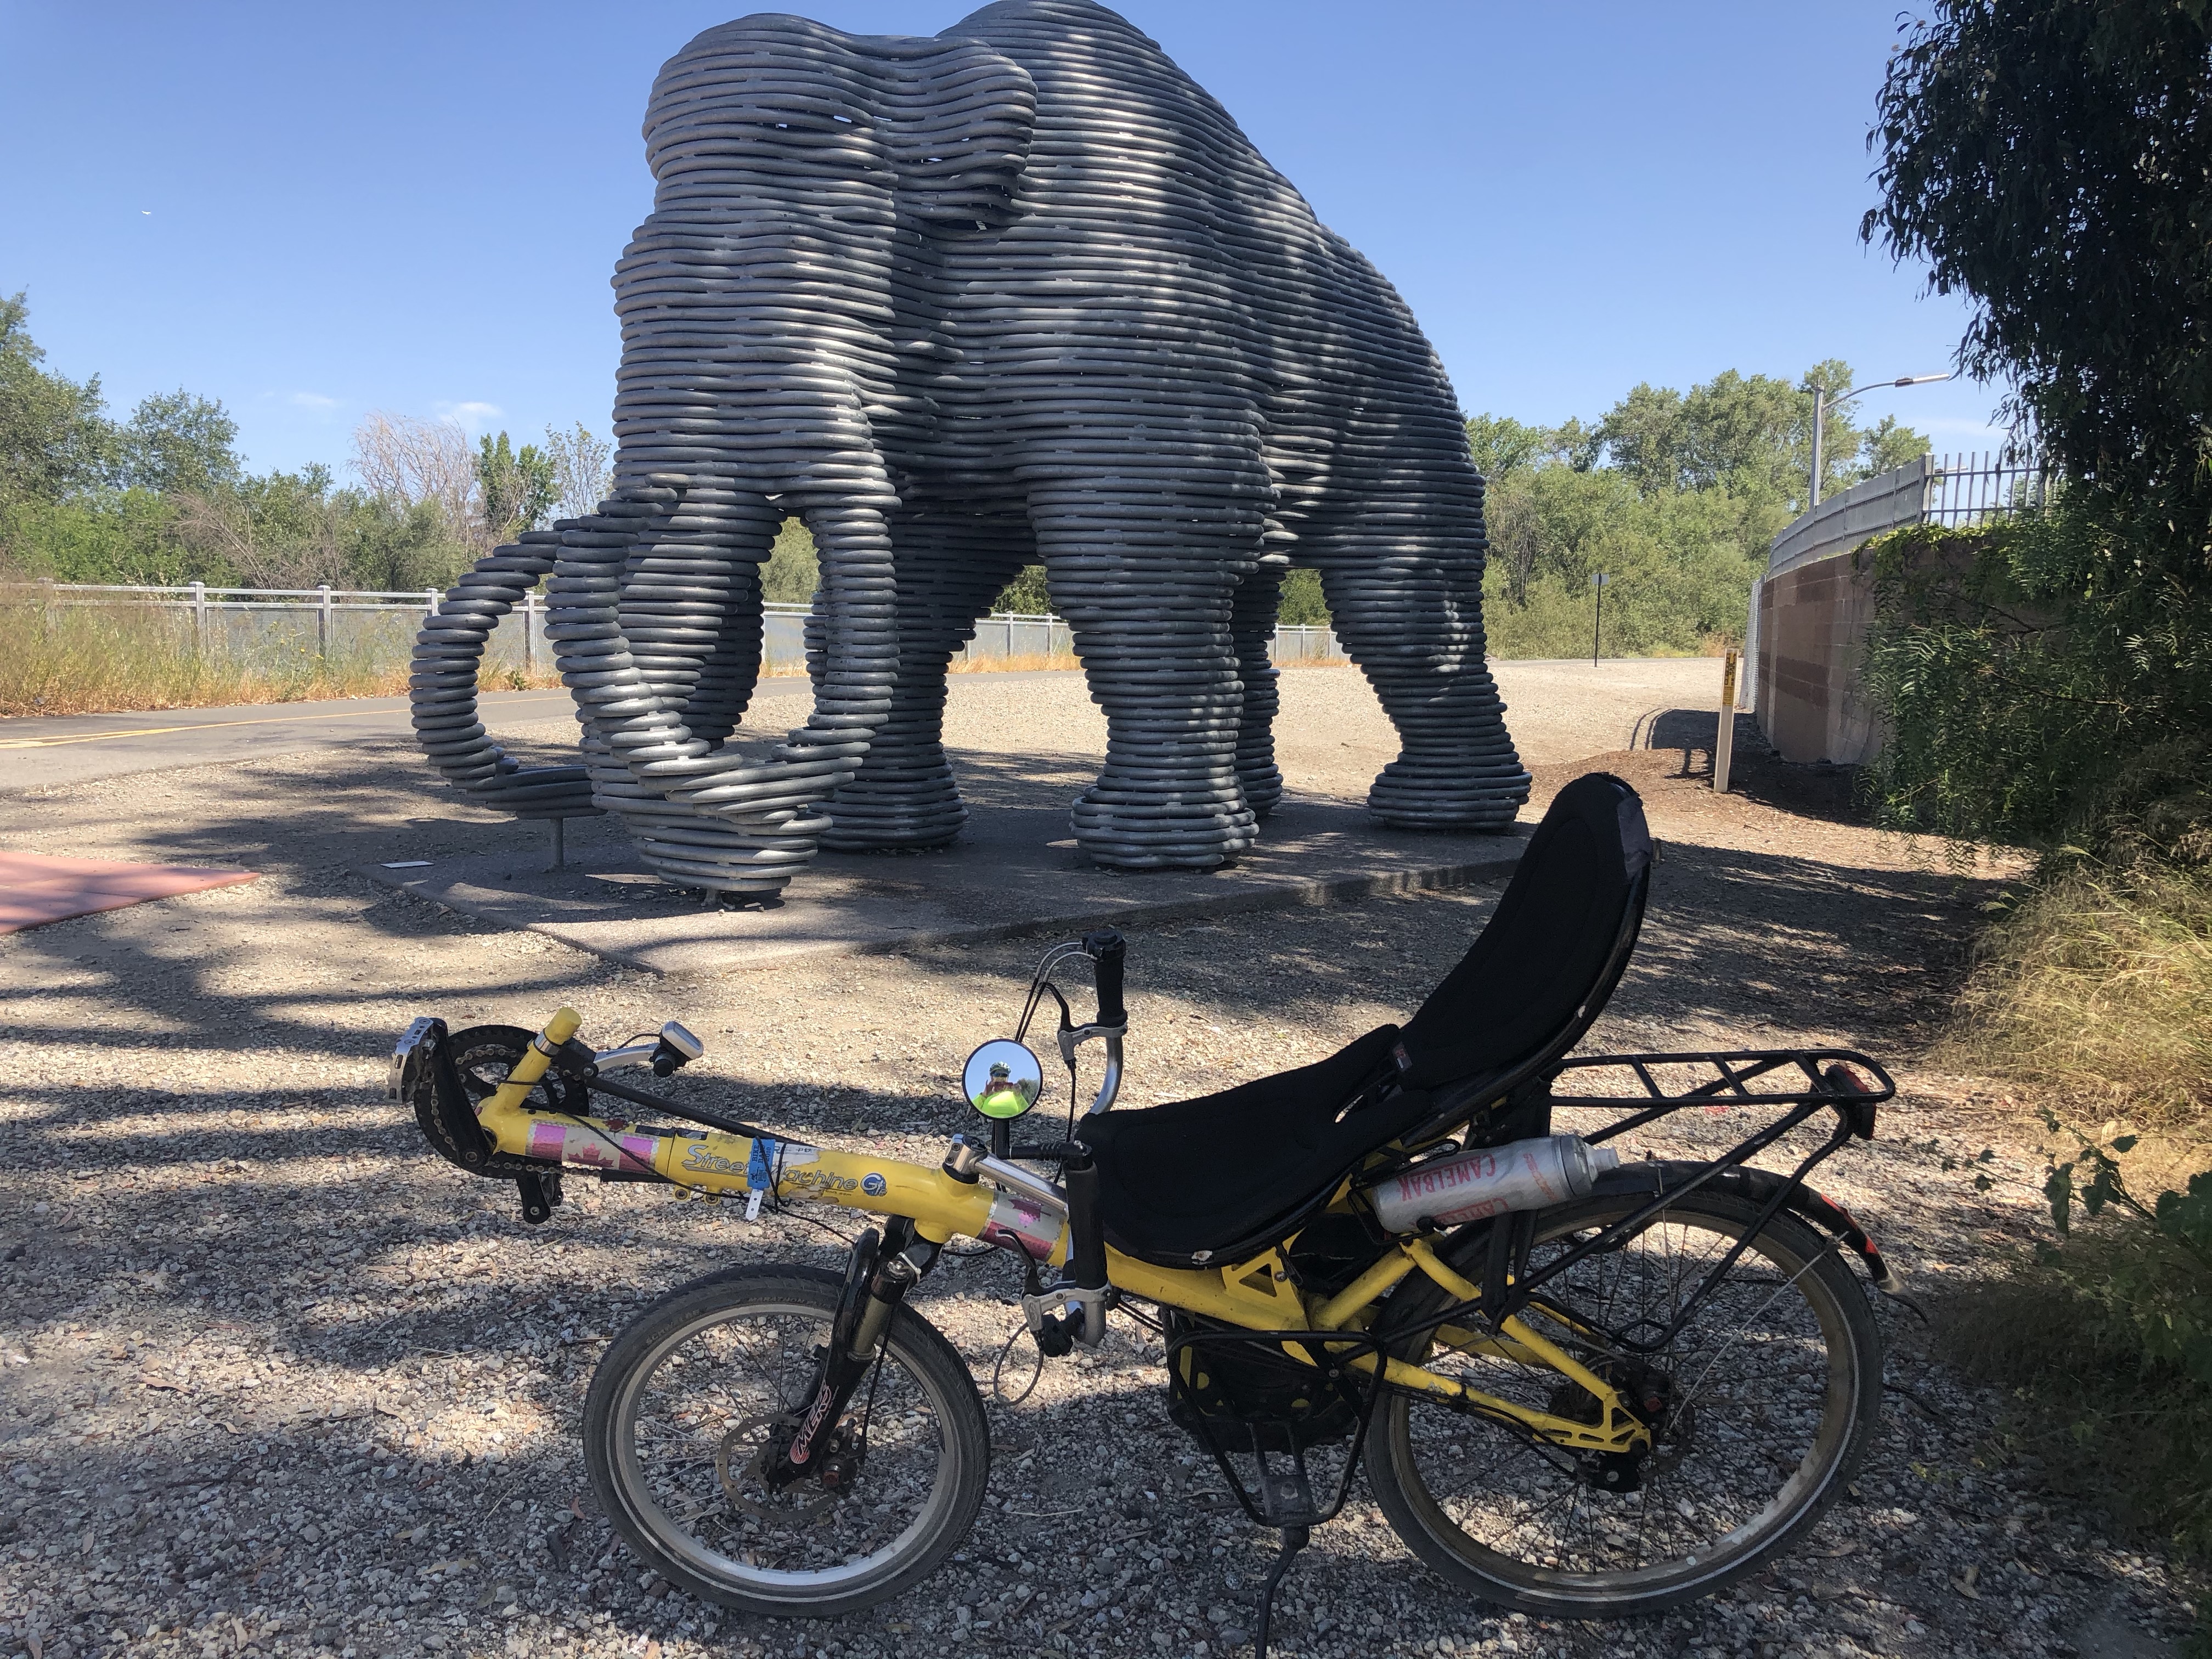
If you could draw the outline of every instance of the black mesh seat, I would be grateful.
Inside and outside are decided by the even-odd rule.
[[[1638,796],[1611,775],[1590,774],[1567,786],[1547,811],[1491,919],[1459,963],[1405,1027],[1381,1026],[1323,1061],[1200,1098],[1086,1119],[1078,1131],[1098,1163],[1101,1208],[1107,1240],[1121,1252],[1165,1265],[1243,1259],[1292,1231],[1367,1156],[1416,1131],[1431,1139],[1489,1106],[1568,1054],[1603,1008],[1628,961],[1643,913],[1652,848]]]

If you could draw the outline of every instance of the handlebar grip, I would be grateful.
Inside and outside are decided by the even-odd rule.
[[[1101,1026],[1124,1027],[1127,1022],[1123,998],[1126,942],[1117,930],[1105,929],[1085,934],[1082,945],[1094,961],[1097,1005],[1096,1022]]]
[[[1070,1248],[1066,1264],[1069,1276],[1078,1286],[1086,1289],[1104,1289],[1109,1282],[1098,1191],[1098,1176],[1096,1164],[1087,1158],[1069,1164],[1063,1172],[1064,1189],[1067,1194],[1070,1226]]]

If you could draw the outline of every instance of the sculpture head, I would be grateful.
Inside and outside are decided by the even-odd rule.
[[[896,633],[888,623],[896,588],[884,514],[897,503],[882,451],[901,424],[920,419],[895,391],[900,361],[943,351],[897,284],[939,239],[988,235],[1011,221],[1034,121],[1036,92],[1025,70],[975,41],[853,36],[798,17],[762,14],[705,31],[663,66],[648,103],[643,133],[656,186],[653,212],[635,234],[613,277],[624,345],[616,401],[616,495],[629,520],[606,527],[633,540],[628,563],[601,559],[595,580],[659,549],[672,560],[711,553],[716,562],[764,561],[781,518],[800,516],[813,533],[820,562],[820,671],[815,713],[767,766],[718,765],[665,704],[613,744],[642,782],[680,788],[742,822],[789,827],[848,779],[886,714]],[[643,708],[664,690],[611,654],[609,708]]]

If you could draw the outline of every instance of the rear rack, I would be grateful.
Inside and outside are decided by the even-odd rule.
[[[1550,1106],[1607,1109],[1647,1100],[1654,1103],[1583,1137],[1599,1143],[1692,1105],[1735,1104],[1774,1107],[1838,1106],[1860,1138],[1872,1137],[1875,1108],[1895,1096],[1897,1085],[1881,1064],[1856,1051],[1828,1048],[1796,1048],[1782,1049],[1652,1053],[1578,1056],[1559,1063],[1553,1070]],[[1569,1073],[1590,1070],[1628,1071],[1640,1085],[1641,1094],[1575,1095],[1559,1092],[1558,1083]],[[1671,1092],[1653,1073],[1662,1066],[1707,1069],[1714,1074],[1678,1092]]]
[[[1758,1218],[1680,1306],[1671,1324],[1651,1338],[1607,1331],[1604,1334],[1632,1352],[1654,1352],[1668,1343],[1712,1292],[1750,1243],[1801,1191],[1810,1171],[1851,1140],[1873,1138],[1879,1104],[1895,1097],[1896,1083],[1879,1063],[1853,1050],[1807,1046],[1795,1048],[1581,1056],[1558,1063],[1542,1076],[1551,1084],[1570,1073],[1607,1068],[1633,1074],[1639,1093],[1547,1096],[1547,1107],[1615,1108],[1646,1100],[1651,1103],[1583,1138],[1598,1143],[1690,1106],[1741,1105],[1779,1108],[1780,1115],[1717,1157],[1698,1164],[1656,1164],[1660,1189],[1626,1215],[1532,1271],[1529,1261],[1534,1212],[1516,1212],[1489,1220],[1489,1255],[1479,1297],[1426,1319],[1415,1331],[1482,1311],[1496,1326],[1535,1298],[1540,1287],[1591,1255],[1613,1249],[1687,1194],[1730,1176],[1808,1120],[1832,1109],[1836,1127],[1787,1176],[1766,1172]],[[1853,1238],[1878,1279],[1887,1280],[1888,1271],[1847,1214],[1837,1210],[1848,1243]],[[1673,1093],[1654,1072],[1676,1066],[1712,1073]],[[1792,1086],[1756,1087],[1766,1079]]]

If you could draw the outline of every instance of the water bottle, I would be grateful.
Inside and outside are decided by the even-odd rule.
[[[1619,1155],[1609,1146],[1592,1146],[1576,1135],[1562,1133],[1474,1150],[1418,1166],[1388,1178],[1368,1192],[1374,1211],[1385,1227],[1395,1233],[1445,1227],[1510,1212],[1542,1207],[1588,1195],[1599,1172],[1618,1167]]]

